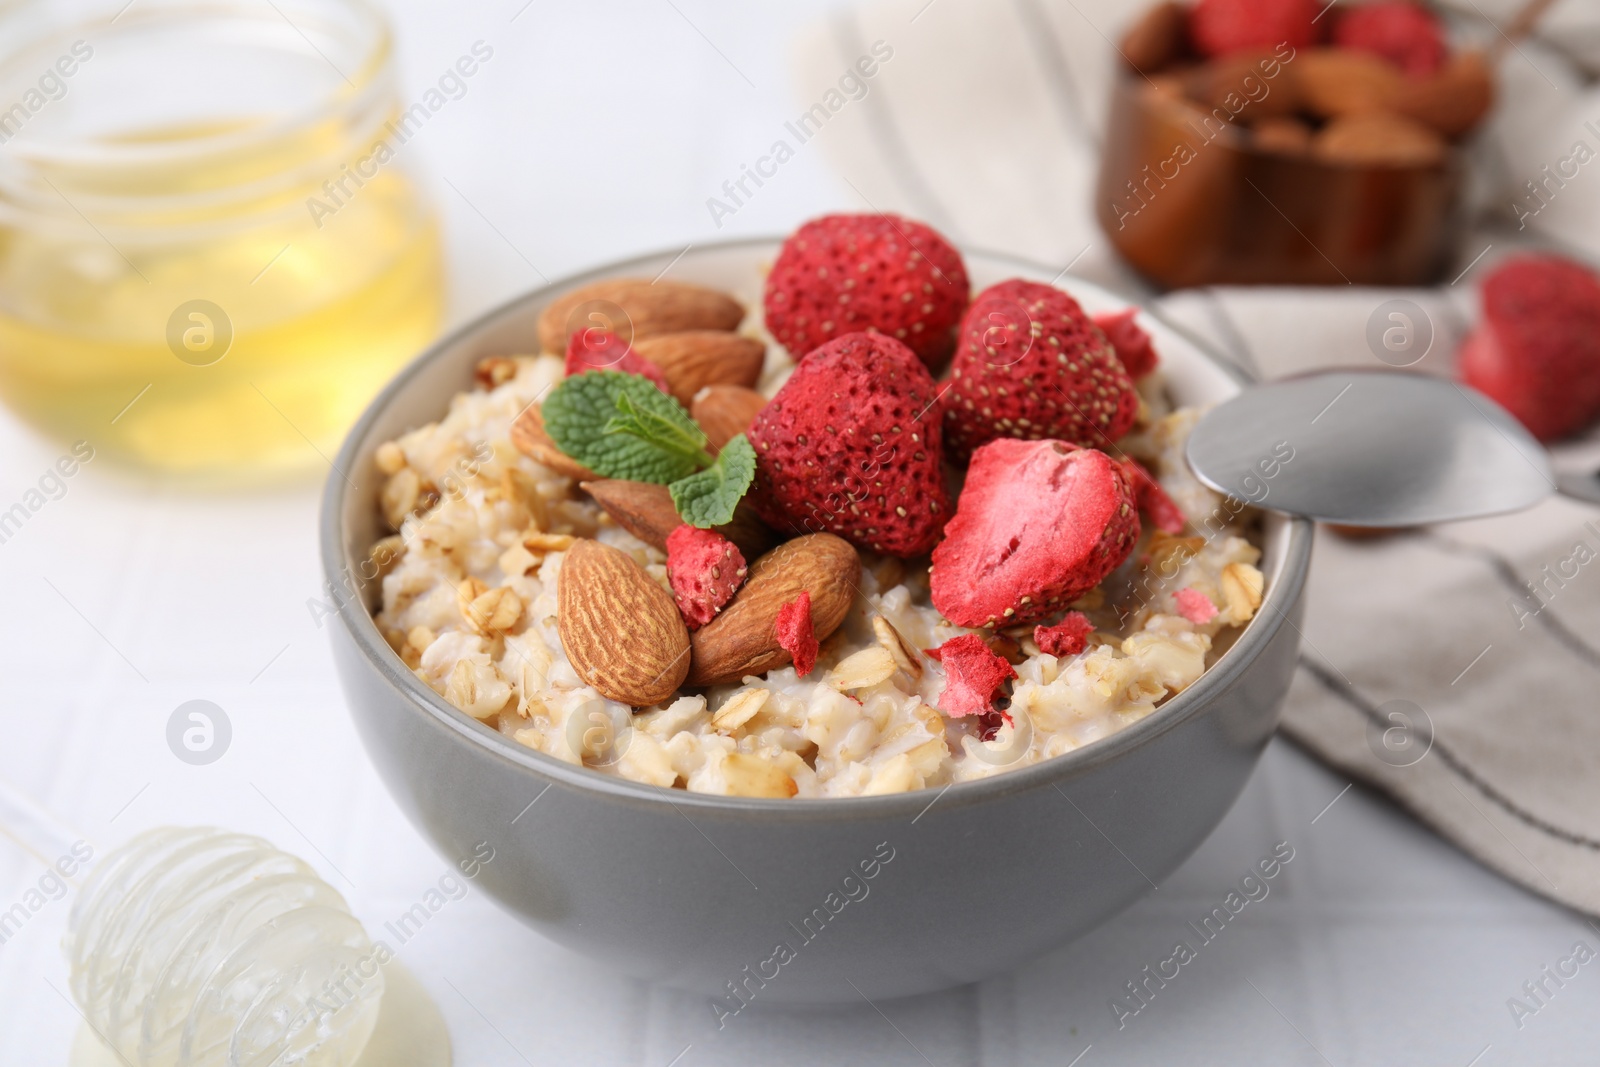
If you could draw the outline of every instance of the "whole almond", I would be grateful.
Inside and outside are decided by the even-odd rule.
[[[842,538],[818,532],[787,541],[752,563],[745,585],[719,615],[691,636],[692,664],[685,685],[705,686],[735,682],[747,675],[757,675],[792,662],[791,654],[778,644],[775,625],[779,610],[803,591],[810,592],[813,624],[817,639],[822,642],[840,626],[852,605],[860,575],[860,560],[854,548]]]
[[[1345,116],[1331,122],[1316,135],[1311,149],[1318,158],[1334,163],[1361,166],[1427,167],[1441,163],[1447,154],[1447,145],[1441,135],[1429,127],[1399,115],[1378,112]]]
[[[595,540],[578,540],[567,552],[559,568],[558,627],[562,647],[580,678],[608,698],[638,708],[666,701],[682,684],[691,663],[688,632],[673,598],[626,553]]]
[[[1245,52],[1213,60],[1186,74],[1185,79],[1191,96],[1212,109],[1220,117],[1231,115],[1239,122],[1252,123],[1293,114],[1299,105],[1298,87],[1293,64],[1283,64],[1270,52]]]
[[[510,430],[510,437],[514,447],[539,463],[561,474],[578,481],[592,480],[597,477],[594,473],[561,451],[545,430],[540,409],[537,405],[531,404],[515,418]]]
[[[699,391],[708,386],[723,384],[750,387],[758,381],[765,358],[765,345],[757,340],[722,330],[691,330],[646,337],[635,341],[632,350],[660,368],[667,381],[671,394],[687,408]]]
[[[1304,155],[1310,152],[1313,139],[1313,132],[1310,127],[1296,118],[1288,117],[1276,117],[1252,125],[1251,145],[1260,150],[1285,155]]]
[[[1317,48],[1304,50],[1292,63],[1300,103],[1310,113],[1321,118],[1332,118],[1346,115],[1391,110],[1404,88],[1405,76],[1390,62],[1369,53],[1346,49]]]
[[[558,296],[542,311],[536,328],[541,351],[564,355],[570,333],[580,328],[597,327],[611,330],[631,342],[661,334],[693,330],[734,330],[742,320],[746,311],[738,302],[724,292],[684,283],[638,279],[608,279],[581,287]],[[583,305],[596,305],[585,312]]]
[[[647,544],[665,550],[667,538],[683,521],[676,510],[667,486],[616,479],[597,479],[583,482],[581,486],[618,524]],[[715,529],[736,544],[746,559],[754,559],[770,549],[776,541],[776,535],[758,519],[747,503],[741,502],[731,522]]]
[[[705,433],[713,450],[719,451],[733,437],[746,431],[757,414],[767,403],[766,398],[754,390],[737,385],[711,385],[692,398],[691,416]]]
[[[1396,111],[1432,128],[1446,137],[1453,138],[1466,133],[1482,120],[1494,102],[1495,88],[1491,67],[1481,52],[1463,52],[1453,57],[1435,74],[1425,79],[1405,80],[1393,103]]]
[[[1135,70],[1148,75],[1168,67],[1188,53],[1188,11],[1184,5],[1169,0],[1152,7],[1135,20],[1123,36],[1118,48],[1124,60]]]

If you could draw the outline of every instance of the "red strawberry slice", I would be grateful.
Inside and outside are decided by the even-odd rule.
[[[999,283],[980,293],[962,320],[960,341],[944,402],[946,442],[952,457],[960,460],[985,443],[999,438],[1054,439],[1088,447],[1105,447],[1127,432],[1137,416],[1139,398],[1132,381],[1106,338],[1069,294],[1048,285],[1016,279]]]
[[[1034,623],[1052,616],[1098,584],[1129,555],[1140,532],[1138,513],[1126,468],[1103,453],[1057,441],[1026,442],[1002,438],[974,452],[956,512],[932,556],[931,587],[933,605],[953,624],[972,627]]]
[[[1096,629],[1083,613],[1074,611],[1067,614],[1060,623],[1050,627],[1036,626],[1034,633],[1034,639],[1041,652],[1058,657],[1078,654],[1086,650],[1088,636]]]
[[[798,676],[804,677],[814,669],[820,645],[815,635],[809,591],[802,591],[795,600],[786,603],[781,606],[775,620],[775,632],[780,647],[790,652]]]
[[[978,716],[984,718],[998,713],[1007,723],[1011,722],[1010,714],[994,707],[995,693],[1005,681],[1018,677],[1015,669],[1004,657],[995,653],[978,635],[964,634],[949,640],[937,648],[927,651],[930,656],[941,663],[946,672],[946,682],[937,705],[952,717]]]
[[[930,367],[941,364],[954,346],[954,330],[969,297],[969,279],[959,253],[940,234],[923,224],[888,214],[830,215],[808,222],[786,240],[767,279],[764,298],[765,324],[774,337],[797,359],[840,336],[857,331],[878,331],[903,342]]]
[[[1094,316],[1093,321],[1104,333],[1130,378],[1137,380],[1154,371],[1159,361],[1149,334],[1136,323],[1137,308],[1127,308],[1122,311]]]
[[[695,630],[709,622],[731,599],[746,577],[747,567],[741,552],[731,541],[714,531],[684,524],[675,528],[666,539],[668,577],[679,609],[689,629]]]
[[[663,392],[671,394],[663,373],[657,365],[635,353],[629,344],[612,331],[591,328],[574,332],[570,337],[565,362],[565,372],[569,377],[598,369],[640,375],[649,379]]]
[[[1422,5],[1406,0],[1377,0],[1349,8],[1338,15],[1332,34],[1332,41],[1336,46],[1375,54],[1392,62],[1412,78],[1424,78],[1434,74],[1446,63],[1447,49],[1439,20]]]
[[[941,425],[935,384],[924,366],[905,345],[881,334],[854,333],[841,337],[806,356],[779,392],[757,415],[746,433],[757,454],[757,473],[751,498],[760,516],[777,529],[798,533],[831,532],[864,547],[895,556],[914,557],[931,549],[951,511],[941,468]]]
[[[1318,16],[1323,6],[1317,0],[1199,0],[1191,12],[1189,22],[1190,35],[1199,51],[1206,56],[1214,58],[1237,52],[1261,50],[1271,51],[1284,44],[1296,49],[1314,44],[1320,38]]]
[[[1557,256],[1528,256],[1511,259],[1490,273],[1482,288],[1484,319],[1458,354],[1461,380],[1499,402],[1542,441],[1553,441],[1581,429],[1600,415],[1600,277],[1583,265]]]

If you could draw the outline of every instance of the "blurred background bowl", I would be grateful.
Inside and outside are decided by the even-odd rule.
[[[1448,263],[1462,225],[1463,148],[1450,145],[1442,161],[1410,164],[1364,164],[1328,161],[1306,153],[1290,154],[1262,146],[1249,128],[1230,125],[1208,140],[1201,123],[1211,112],[1133,73],[1121,72],[1114,87],[1096,199],[1098,221],[1118,251],[1145,277],[1165,288],[1227,284],[1354,285],[1422,285],[1438,280]],[[1174,162],[1181,145],[1189,148],[1188,162]]]

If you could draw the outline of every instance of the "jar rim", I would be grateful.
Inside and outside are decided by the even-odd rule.
[[[23,131],[4,142],[5,149],[30,159],[76,161],[108,156],[123,160],[161,159],[201,149],[224,150],[305,127],[355,103],[358,98],[381,87],[381,76],[393,57],[393,33],[385,14],[370,0],[311,0],[320,5],[342,9],[358,17],[369,42],[355,72],[347,73],[332,62],[274,0],[270,4],[340,76],[343,84],[310,104],[260,124],[178,142],[140,142],[74,138],[59,140],[31,138]],[[144,0],[127,0],[111,18],[84,19],[47,28],[39,38],[24,43],[14,51],[21,53],[53,37],[62,37],[117,25],[133,27],[168,22],[196,14],[239,16],[243,10],[222,0],[180,0],[178,4],[153,5]],[[0,4],[0,22],[8,12],[50,5],[52,0],[24,0],[16,5]]]
[[[319,125],[336,123],[341,131],[327,156],[297,159],[293,171],[335,173],[351,145],[377,137],[396,94],[393,74],[394,38],[386,15],[370,0],[269,0],[270,8],[339,75],[331,90],[320,89],[278,113],[254,121],[220,124],[215,130],[177,138],[140,139],[130,136],[33,134],[24,126],[0,145],[0,215],[13,215],[17,209],[37,217],[78,212],[115,214],[136,204],[141,211],[167,206],[246,199],[286,183],[290,171],[255,175],[238,185],[207,190],[181,189],[110,193],[73,187],[70,201],[50,175],[101,174],[196,167],[312,137]],[[259,26],[272,16],[268,12],[230,0],[96,0],[62,19],[56,0],[24,0],[0,4],[0,27],[9,19],[50,6],[56,15],[0,56],[0,71],[18,66],[71,40],[157,29],[199,17]],[[340,34],[358,60],[347,73],[290,14],[306,15],[318,11],[326,15],[313,30],[331,38]]]

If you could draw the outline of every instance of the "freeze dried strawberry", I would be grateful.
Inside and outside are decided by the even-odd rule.
[[[1055,439],[1090,447],[1103,447],[1126,433],[1136,419],[1139,399],[1130,377],[1103,334],[1070,295],[1049,285],[1015,279],[992,286],[978,295],[962,320],[960,340],[944,402],[946,442],[953,459],[963,459],[983,443],[1000,438]]]
[[[790,652],[797,674],[802,677],[807,675],[814,669],[819,649],[819,643],[816,637],[811,610],[811,598],[808,591],[802,591],[796,599],[781,606],[775,620],[775,630],[779,646]]]
[[[1206,594],[1192,587],[1187,587],[1176,592],[1174,597],[1179,613],[1190,622],[1196,625],[1202,625],[1208,622],[1218,614],[1218,608]]]
[[[1171,534],[1182,533],[1187,523],[1187,517],[1159,483],[1139,461],[1127,457],[1123,462],[1133,487],[1139,510],[1147,516],[1156,528]]]
[[[967,634],[950,639],[937,648],[928,650],[928,654],[943,665],[946,673],[946,683],[939,699],[939,707],[952,717],[989,716],[998,711],[994,706],[995,693],[1007,680],[1017,677],[1016,671],[1005,658],[997,654],[977,635]],[[1009,723],[1011,719],[1008,712],[1000,711],[1000,715]]]
[[[1094,316],[1093,321],[1106,336],[1128,376],[1136,380],[1156,370],[1159,360],[1149,335],[1136,321],[1137,309],[1128,307],[1122,311]]]
[[[709,622],[732,598],[747,576],[746,563],[739,549],[729,540],[715,531],[684,524],[675,528],[666,539],[668,577],[680,612],[690,630],[695,630]]]
[[[840,336],[857,331],[877,331],[903,342],[930,367],[940,365],[954,347],[954,330],[969,297],[969,279],[959,253],[940,234],[924,224],[888,214],[844,214],[821,217],[804,224],[784,242],[765,284],[765,326],[796,360]]]
[[[1425,78],[1434,74],[1445,64],[1447,53],[1442,27],[1438,19],[1422,5],[1406,0],[1377,0],[1341,11],[1334,24],[1331,41],[1335,46],[1374,54],[1392,62],[1412,78]]]
[[[1272,51],[1283,44],[1296,49],[1314,44],[1319,38],[1318,16],[1321,10],[1319,0],[1199,0],[1190,14],[1189,27],[1192,40],[1202,54],[1214,58],[1241,51],[1262,50]]]
[[[746,433],[758,456],[752,501],[760,516],[776,529],[798,533],[829,532],[885,554],[911,558],[929,551],[951,511],[941,466],[941,425],[935,384],[922,363],[905,345],[881,334],[851,333],[808,354],[774,398],[757,415]]]
[[[1002,438],[974,452],[956,514],[946,527],[946,537],[933,552],[930,579],[933,605],[954,624],[971,627],[1033,623],[1053,615],[1098,584],[1130,554],[1141,529],[1126,468],[1099,451],[1057,441],[1026,442]]]
[[[1067,614],[1060,623],[1050,627],[1036,626],[1034,633],[1035,643],[1041,652],[1058,657],[1079,654],[1086,649],[1088,636],[1096,629],[1083,613],[1074,611]]]
[[[565,374],[571,376],[598,370],[641,375],[653,382],[663,392],[670,393],[665,377],[658,366],[635,353],[629,344],[612,331],[596,329],[574,331],[569,340],[565,363]]]
[[[1542,441],[1555,440],[1583,428],[1600,414],[1600,278],[1582,264],[1557,256],[1527,256],[1513,259],[1496,268],[1482,284],[1484,319],[1459,352],[1461,380],[1499,402]]]

